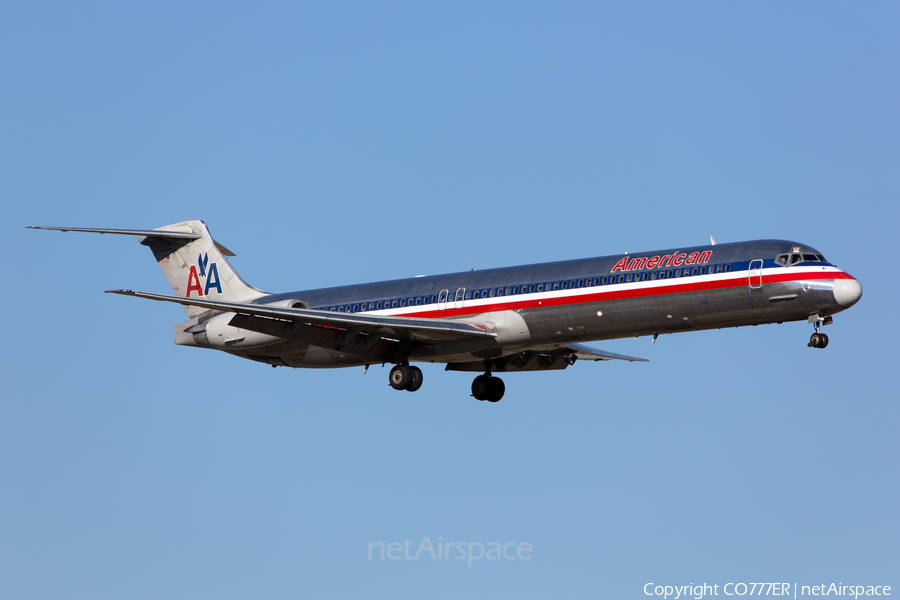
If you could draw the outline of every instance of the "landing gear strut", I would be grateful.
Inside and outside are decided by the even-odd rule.
[[[405,365],[396,365],[391,370],[389,374],[389,380],[391,387],[397,390],[406,390],[412,392],[417,391],[421,386],[423,382],[423,376],[422,372],[418,367]]]
[[[823,323],[827,324],[831,322],[831,317],[815,317],[815,332],[811,336],[807,347],[820,348],[825,348],[828,344],[828,337],[825,333],[820,333],[820,328]]]
[[[486,370],[485,374],[479,376],[474,379],[471,389],[473,397],[480,401],[498,402],[503,397],[505,390],[505,385],[501,379],[491,375],[489,366],[486,363]]]

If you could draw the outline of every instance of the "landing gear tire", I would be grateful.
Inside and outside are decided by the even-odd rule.
[[[423,382],[423,374],[421,370],[417,367],[412,366],[408,367],[411,374],[411,380],[409,385],[406,389],[410,392],[414,392],[418,390],[421,386]]]
[[[475,378],[472,384],[472,396],[481,401],[498,402],[503,396],[505,392],[505,385],[502,379],[485,374]]]
[[[505,385],[501,378],[491,377],[488,381],[488,392],[487,401],[492,402],[498,402],[503,396],[505,392]]]
[[[825,348],[828,344],[828,336],[825,334],[819,333],[815,333],[811,335],[810,341],[808,344],[809,347],[818,348]]]
[[[488,375],[480,375],[474,379],[471,387],[472,395],[476,400],[483,401],[488,399],[489,382],[492,378]]]
[[[404,390],[409,388],[413,380],[412,373],[409,366],[397,365],[392,368],[389,374],[389,380],[391,387],[397,390]]]

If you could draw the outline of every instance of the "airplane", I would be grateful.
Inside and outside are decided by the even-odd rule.
[[[464,272],[276,294],[269,294],[247,284],[226,259],[234,254],[212,238],[204,221],[190,220],[151,230],[134,230],[33,226],[29,228],[137,236],[141,244],[149,247],[176,295],[117,289],[110,293],[181,304],[190,320],[175,325],[175,344],[218,350],[275,367],[334,368],[392,364],[388,381],[394,389],[414,392],[423,385],[422,371],[413,362],[443,363],[449,371],[479,372],[470,389],[476,400],[496,402],[504,396],[505,384],[495,373],[565,369],[579,360],[601,361],[616,360],[648,362],[646,358],[623,355],[587,346],[585,342],[651,335],[653,344],[660,334],[806,320],[815,327],[807,347],[826,348],[829,339],[820,328],[833,322],[832,315],[853,306],[863,294],[857,279],[826,260],[818,250],[794,241],[762,240],[711,245]]]

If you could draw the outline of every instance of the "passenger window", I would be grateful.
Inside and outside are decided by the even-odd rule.
[[[652,272],[650,275],[650,280],[656,280],[657,278],[657,272]]]
[[[723,269],[723,266],[721,265],[717,265],[716,268],[716,273],[721,273]]]
[[[534,284],[531,284],[529,288],[529,292],[532,293],[534,293],[536,288]]]
[[[725,272],[730,272],[731,270],[731,265],[730,263],[725,265]]]
[[[422,303],[422,297],[417,297],[415,300],[415,304],[417,305],[421,305]]]
[[[509,295],[512,288],[508,287],[506,288],[505,289],[505,295]]]
[[[600,279],[601,285],[606,285],[608,280],[606,276],[605,276]]]
[[[400,299],[400,307],[405,307],[406,305],[406,299],[404,298],[405,299]]]
[[[539,292],[543,292],[544,288],[544,284],[542,283],[541,283],[537,285],[537,291]]]
[[[674,272],[674,276],[677,278],[681,277],[681,269],[676,269]]]
[[[565,290],[566,289],[568,288],[568,281],[564,281],[562,282],[561,283],[561,289]],[[554,289],[556,289],[555,287]]]
[[[694,267],[692,270],[691,274],[694,276],[698,275],[699,271],[699,269],[698,267]]]
[[[554,282],[553,286],[553,290],[558,290],[559,288],[559,282]]]
[[[497,296],[499,297],[504,295],[504,289],[502,288],[498,288],[497,291]]]

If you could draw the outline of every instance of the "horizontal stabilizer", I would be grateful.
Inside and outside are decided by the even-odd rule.
[[[79,232],[122,235],[128,235],[167,240],[194,240],[202,238],[202,234],[189,231],[151,230],[114,229],[94,228],[55,227],[40,226],[28,226],[29,229],[50,230],[69,232]],[[235,254],[214,240],[212,241],[223,255],[233,257]]]
[[[106,234],[126,235],[180,239],[198,239],[202,237],[202,234],[178,231],[148,230],[112,229],[84,228],[63,227],[29,226],[30,229],[53,230],[67,232],[82,232]]]
[[[649,358],[637,357],[610,352],[604,350],[591,347],[586,345],[573,343],[560,346],[572,350],[575,357],[582,360],[592,360],[596,361],[615,360],[622,360],[634,362],[649,362]]]

